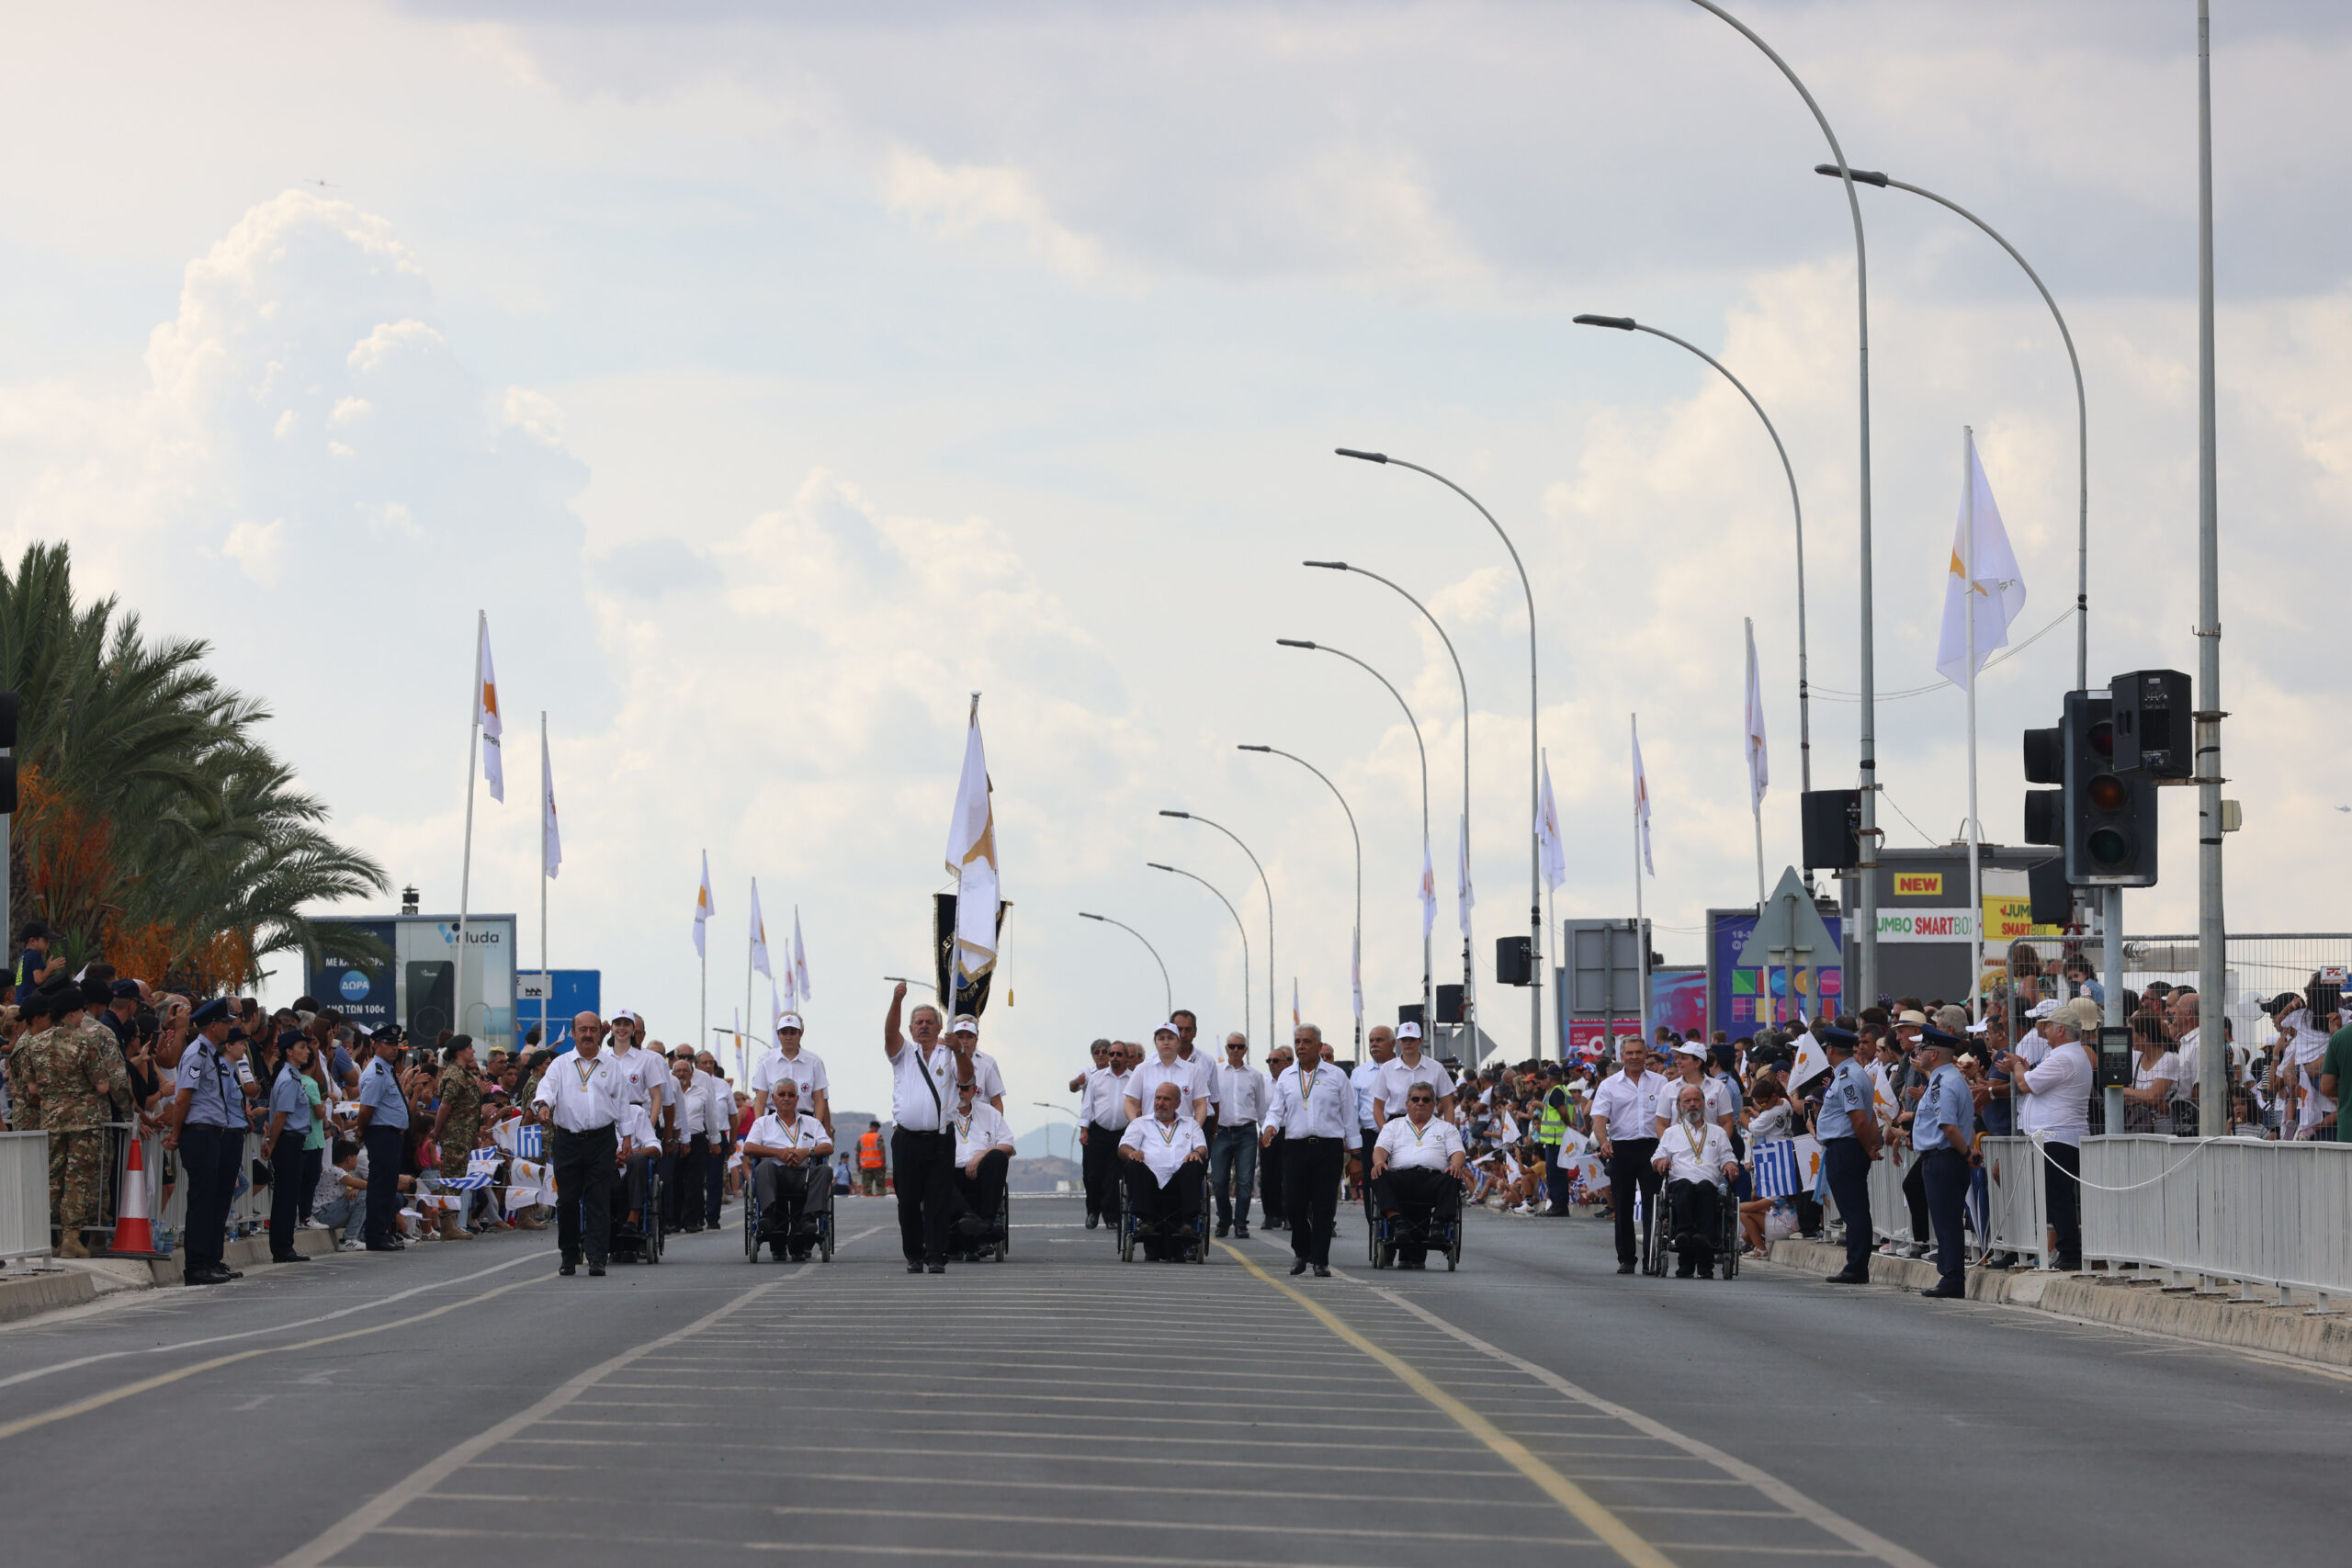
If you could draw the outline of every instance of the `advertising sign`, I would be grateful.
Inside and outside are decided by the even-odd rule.
[[[1708,910],[1708,1027],[1724,1030],[1736,1040],[1776,1018],[1790,1021],[1798,1010],[1809,1017],[1837,1010],[1844,989],[1842,965],[1831,964],[1814,969],[1741,965],[1739,960],[1758,925],[1757,910],[1750,908]],[[1823,919],[1834,948],[1843,942],[1843,919],[1828,915]]]
[[[514,1048],[515,918],[492,914],[468,917],[462,996],[458,990],[458,920],[455,916],[404,915],[387,918],[320,917],[320,923],[353,926],[368,931],[392,948],[393,961],[387,971],[376,972],[330,960],[308,965],[306,976],[311,996],[371,1029],[393,1022],[430,1044],[443,1029],[471,1035],[484,1050]]]
[[[366,966],[327,955],[307,965],[305,991],[323,1005],[372,1030],[394,1022],[397,1011],[396,965]],[[356,919],[332,922],[352,928],[377,939],[388,950],[397,950],[395,921],[389,919]]]
[[[580,1011],[601,1011],[601,971],[595,970],[521,971],[516,976],[515,1003],[517,1028],[525,1033],[540,1026],[543,999],[549,1040],[559,1053],[571,1049],[571,1021]]]
[[[1878,915],[1878,934],[1881,943],[1915,942],[1969,942],[1973,937],[1975,925],[1966,906],[1955,908],[1917,908],[1891,910],[1883,908]]]

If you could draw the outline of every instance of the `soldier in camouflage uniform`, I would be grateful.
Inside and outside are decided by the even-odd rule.
[[[481,1095],[475,1071],[475,1049],[469,1035],[456,1035],[442,1055],[444,1064],[436,1084],[438,1104],[433,1134],[440,1148],[439,1171],[444,1178],[463,1178],[481,1130]],[[445,1208],[441,1213],[441,1236],[443,1240],[472,1239],[458,1214]]]
[[[102,1069],[114,1086],[106,1104],[109,1121],[127,1122],[132,1120],[133,1102],[128,1065],[116,1036],[96,1016],[96,1004],[91,1002],[85,990],[84,1012],[74,1027],[88,1039]]]
[[[22,1132],[40,1131],[43,1126],[32,1065],[32,1048],[34,1042],[52,1025],[54,1004],[51,998],[36,993],[18,1009],[18,1021],[23,1025],[7,1050],[6,1066],[13,1104],[14,1131]]]
[[[106,1118],[113,1096],[128,1092],[125,1079],[109,1077],[100,1046],[82,1026],[83,1004],[78,992],[69,992],[56,998],[57,1021],[36,1039],[29,1052],[44,1128],[49,1135],[51,1193],[62,1236],[57,1254],[67,1258],[89,1257],[81,1238],[82,1227],[99,1224]]]

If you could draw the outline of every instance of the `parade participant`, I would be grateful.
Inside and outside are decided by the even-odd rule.
[[[956,1085],[957,1102],[953,1122],[955,1137],[953,1185],[959,1212],[956,1230],[967,1251],[993,1235],[1007,1182],[1010,1162],[1015,1151],[1014,1135],[1001,1113],[978,1095],[977,1080],[961,1078]]]
[[[1249,1234],[1249,1210],[1258,1162],[1260,1131],[1272,1089],[1268,1077],[1248,1064],[1248,1036],[1236,1031],[1226,1039],[1227,1063],[1217,1070],[1220,1119],[1210,1137],[1209,1179],[1217,1213],[1216,1235],[1246,1238]]]
[[[1127,1076],[1123,1047],[1106,1038],[1095,1041],[1091,1050],[1096,1066],[1072,1081],[1073,1089],[1081,1092],[1080,1139],[1081,1150],[1081,1173],[1087,1205],[1087,1228],[1096,1228],[1104,1214],[1115,1212],[1114,1184],[1116,1180],[1117,1141],[1130,1120],[1124,1107]]]
[[[725,1113],[715,1101],[712,1088],[724,1083],[699,1072],[691,1055],[682,1050],[673,1061],[671,1071],[678,1089],[676,1147],[665,1153],[663,1161],[665,1224],[684,1233],[698,1233],[706,1227],[702,1201],[707,1182],[707,1164],[712,1153],[717,1125],[713,1118]]]
[[[938,1008],[919,1004],[908,1022],[911,1043],[900,1032],[901,1010],[907,986],[901,981],[895,987],[883,1028],[885,1053],[893,1071],[891,1163],[894,1172],[902,1250],[910,1273],[945,1273],[945,1240],[952,1190],[953,1143],[947,1098],[956,1078],[954,1053],[939,1040],[943,1022]]]
[[[1935,1028],[1921,1029],[1918,1044],[1923,1063],[1930,1068],[1928,1082],[1913,1113],[1911,1141],[1924,1168],[1927,1205],[1935,1234],[1938,1283],[1920,1292],[1930,1299],[1959,1299],[1966,1294],[1962,1231],[1963,1207],[1970,1182],[1975,1115],[1973,1092],[1955,1061],[1962,1042],[1957,1037]]]
[[[729,1190],[729,1168],[733,1147],[739,1100],[747,1107],[751,1099],[737,1094],[729,1079],[721,1072],[717,1057],[707,1049],[695,1053],[697,1078],[707,1097],[706,1115],[710,1145],[704,1169],[701,1214],[703,1228],[715,1229],[720,1224],[721,1210]],[[687,1192],[682,1213],[690,1223],[695,1213],[692,1192]]]
[[[374,1043],[374,1054],[360,1076],[357,1117],[353,1129],[369,1162],[368,1202],[364,1236],[368,1251],[396,1251],[404,1246],[396,1234],[400,1206],[398,1184],[410,1115],[408,1100],[400,1084],[396,1063],[402,1047],[380,1038]]]
[[[616,1125],[615,1177],[620,1192],[625,1224],[645,1235],[655,1227],[645,1212],[649,1194],[649,1176],[665,1152],[658,1133],[643,1103],[626,1101]]]
[[[1261,1124],[1260,1134],[1260,1191],[1263,1208],[1264,1228],[1278,1231],[1285,1226],[1287,1212],[1283,1179],[1286,1161],[1285,1140],[1279,1129],[1274,1129],[1269,1140],[1266,1125]],[[1271,1118],[1274,1084],[1295,1058],[1291,1045],[1277,1043],[1269,1055],[1266,1075],[1269,1085],[1265,1116]]]
[[[830,1133],[813,1115],[799,1110],[799,1084],[788,1077],[776,1080],[770,1093],[771,1110],[753,1123],[741,1144],[759,1208],[761,1239],[784,1247],[793,1261],[805,1261],[816,1241],[813,1219],[831,1200],[830,1158],[833,1147]]]
[[[1328,1278],[1329,1247],[1335,1225],[1339,1182],[1360,1126],[1357,1097],[1346,1075],[1335,1064],[1323,1061],[1317,1039],[1301,1039],[1296,1061],[1276,1084],[1261,1142],[1264,1147],[1279,1134],[1284,1139],[1286,1163],[1283,1179],[1294,1258],[1292,1275],[1304,1274],[1311,1266],[1318,1278]]]
[[[443,1052],[443,1064],[436,1084],[437,1105],[431,1134],[439,1149],[438,1173],[447,1179],[465,1177],[480,1133],[481,1096],[475,1067],[475,1042],[468,1035],[458,1034]],[[440,1213],[439,1233],[441,1240],[473,1239],[473,1233],[466,1227],[459,1214],[445,1208]]]
[[[220,1283],[242,1275],[223,1265],[226,1221],[242,1156],[243,1136],[247,1123],[233,1070],[220,1054],[232,1026],[227,998],[215,998],[194,1010],[188,1021],[194,1032],[175,1070],[175,1093],[162,1143],[164,1150],[177,1150],[187,1207],[181,1246],[184,1281],[191,1286]]]
[[[1815,1131],[1822,1151],[1824,1173],[1845,1229],[1846,1264],[1841,1271],[1826,1278],[1830,1283],[1869,1283],[1869,1258],[1874,1238],[1868,1188],[1869,1165],[1881,1158],[1878,1125],[1873,1108],[1873,1087],[1868,1074],[1853,1058],[1860,1036],[1839,1028],[1817,1024],[1813,1032],[1823,1043],[1831,1064],[1831,1079],[1815,1118]]]
[[[296,1251],[294,1236],[302,1201],[308,1192],[303,1181],[308,1162],[307,1143],[314,1119],[309,1075],[313,1058],[313,1043],[299,1031],[288,1030],[278,1039],[283,1060],[270,1089],[268,1119],[262,1140],[271,1163],[271,1201],[268,1231],[272,1262],[284,1264],[310,1261],[308,1257]]]
[[[574,1017],[571,1027],[574,1049],[544,1072],[533,1099],[533,1117],[549,1127],[550,1160],[557,1190],[558,1233],[561,1276],[573,1276],[584,1250],[592,1278],[605,1275],[610,1233],[610,1199],[618,1139],[616,1128],[628,1100],[619,1069],[601,1050],[607,1032],[602,1018],[584,1010]]]
[[[640,1014],[626,1008],[616,1014],[610,1028],[609,1047],[605,1054],[615,1070],[620,1075],[624,1099],[643,1106],[656,1138],[666,1142],[671,1117],[670,1100],[674,1089],[666,1061],[646,1047],[647,1027]]]
[[[63,987],[52,987],[51,1026],[38,1036],[28,1051],[33,1091],[47,1137],[50,1201],[60,1228],[59,1257],[80,1258],[89,1256],[82,1238],[83,1228],[101,1223],[103,1168],[108,1101],[127,1088],[124,1077],[112,1072],[96,1040],[78,1026],[82,998]]]
[[[1699,1085],[1702,1090],[1706,1121],[1724,1129],[1728,1136],[1736,1109],[1736,1101],[1719,1080],[1706,1077],[1707,1049],[1694,1042],[1686,1042],[1674,1047],[1670,1064],[1672,1075],[1659,1088],[1653,1112],[1655,1135],[1663,1141],[1667,1128],[1679,1119],[1679,1091],[1684,1085]]]
[[[1156,1056],[1129,1074],[1123,1094],[1124,1110],[1130,1122],[1144,1117],[1159,1083],[1172,1082],[1179,1087],[1181,1110],[1186,1117],[1197,1122],[1207,1114],[1210,1099],[1196,1065],[1183,1060],[1179,1054],[1181,1032],[1173,1021],[1156,1027],[1153,1041]]]
[[[1198,1021],[1195,1013],[1190,1009],[1176,1009],[1170,1013],[1170,1021],[1179,1030],[1178,1056],[1195,1070],[1197,1093],[1208,1102],[1202,1119],[1204,1134],[1213,1140],[1223,1111],[1221,1097],[1220,1064],[1212,1059],[1207,1052],[1197,1047]]]
[[[788,1077],[799,1086],[798,1101],[806,1113],[814,1115],[831,1135],[829,1078],[821,1057],[805,1046],[805,1026],[799,1014],[788,1011],[779,1017],[775,1027],[776,1042],[752,1069],[751,1087],[754,1100],[764,1110],[770,1108],[769,1093],[779,1080]]]
[[[1400,1115],[1385,1123],[1374,1147],[1371,1182],[1374,1210],[1396,1217],[1425,1235],[1429,1226],[1459,1216],[1463,1190],[1472,1179],[1464,1145],[1455,1126],[1436,1115],[1439,1100],[1434,1086],[1418,1081],[1407,1089]],[[1408,1269],[1424,1269],[1428,1247],[1425,1240],[1400,1242],[1396,1250],[1396,1266]]]
[[[1651,1166],[1665,1177],[1671,1211],[1671,1225],[1679,1253],[1677,1278],[1714,1278],[1716,1241],[1723,1234],[1723,1186],[1737,1177],[1739,1167],[1727,1133],[1711,1118],[1704,1084],[1686,1081],[1677,1089],[1675,1122],[1663,1134]]]
[[[1591,1110],[1592,1127],[1600,1156],[1608,1167],[1619,1274],[1630,1274],[1635,1271],[1637,1256],[1634,1213],[1637,1192],[1645,1213],[1654,1212],[1660,1190],[1660,1177],[1652,1164],[1657,1146],[1655,1108],[1661,1087],[1660,1079],[1647,1072],[1647,1049],[1635,1038],[1622,1043],[1621,1066],[1595,1090]]]
[[[1385,1127],[1387,1122],[1404,1114],[1410,1085],[1420,1083],[1432,1086],[1440,1116],[1451,1119],[1457,1087],[1452,1075],[1436,1061],[1424,1055],[1419,1023],[1408,1020],[1395,1028],[1392,1057],[1382,1067],[1374,1084],[1373,1117],[1375,1128]]]
[[[1182,1260],[1190,1245],[1173,1233],[1200,1213],[1207,1152],[1204,1135],[1197,1122],[1182,1113],[1183,1089],[1178,1080],[1168,1079],[1154,1086],[1151,1115],[1132,1121],[1121,1137],[1120,1157],[1124,1163],[1128,1210],[1145,1229],[1141,1238],[1148,1260]]]

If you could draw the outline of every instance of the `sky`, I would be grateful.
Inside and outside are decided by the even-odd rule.
[[[756,874],[773,931],[797,907],[814,986],[805,1011],[845,1108],[888,1105],[876,1029],[891,974],[921,974],[972,692],[980,691],[1011,933],[983,1043],[1005,1063],[1016,1126],[1046,1121],[1095,1035],[1146,1039],[1170,1000],[1263,1044],[1269,1004],[1266,899],[1250,859],[1175,807],[1222,822],[1262,862],[1273,903],[1273,991],[1344,1041],[1357,855],[1332,794],[1270,744],[1328,773],[1361,833],[1367,1020],[1419,995],[1422,765],[1396,702],[1363,671],[1277,637],[1344,649],[1396,683],[1427,747],[1440,980],[1460,977],[1453,886],[1466,719],[1445,649],[1386,588],[1298,564],[1342,558],[1409,587],[1444,624],[1464,667],[1479,973],[1527,918],[1528,603],[1500,540],[1467,502],[1416,473],[1338,459],[1336,446],[1384,450],[1443,473],[1491,510],[1523,560],[1535,606],[1539,718],[1567,843],[1556,919],[1632,913],[1628,716],[1639,713],[1657,852],[1643,897],[1669,963],[1699,963],[1704,910],[1752,901],[1754,853],[1741,739],[1743,621],[1755,620],[1771,753],[1761,831],[1771,874],[1798,857],[1797,591],[1789,489],[1756,415],[1707,366],[1660,339],[1576,327],[1578,311],[1636,315],[1720,357],[1771,414],[1803,496],[1815,784],[1855,780],[1859,541],[1853,231],[1803,101],[1751,44],[1683,0],[1588,0],[1577,5],[462,6],[53,9],[20,17],[1,70],[0,380],[0,550],[65,539],[85,592],[116,592],[155,630],[204,636],[345,837],[440,911],[457,904],[473,627],[488,613],[509,728],[507,803],[478,802],[470,901],[539,933],[531,732],[547,711],[566,858],[550,900],[550,950],[676,1043],[701,1025],[691,913],[700,853],[716,877],[707,1016],[743,1006],[746,885]],[[2068,315],[2088,392],[2092,677],[2196,663],[2195,8],[2188,3],[1748,3],[1736,8],[1805,78],[1856,166],[1883,168],[1980,212],[2031,259]],[[2233,931],[2340,930],[2327,889],[2352,874],[2335,701],[2351,639],[2333,604],[2352,491],[2350,209],[2352,17],[2329,5],[2222,5],[2214,55],[2224,767],[2246,820],[2226,851]],[[2076,572],[2075,400],[2056,329],[2023,275],[1980,233],[1915,196],[1867,188],[1879,725],[1890,844],[1948,842],[1968,809],[1964,701],[1933,670],[1942,588],[1971,427],[2027,579],[2017,641],[2065,615]],[[2074,671],[2069,622],[1981,681],[1978,813],[1991,840],[2018,835],[2020,728],[2053,723]],[[2128,903],[2135,935],[2194,928],[2193,806],[2165,793],[2162,885]],[[1525,994],[1484,984],[1487,1026],[1514,1057],[1528,1048]]]

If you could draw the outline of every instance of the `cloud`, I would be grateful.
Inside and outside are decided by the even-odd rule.
[[[884,189],[889,209],[910,218],[927,233],[943,240],[967,240],[1006,231],[1022,241],[1029,254],[1057,272],[1075,278],[1092,278],[1101,269],[1101,247],[1091,239],[1070,231],[1054,218],[1027,172],[1013,167],[944,166],[927,156],[901,150],[890,154],[884,170]]]

